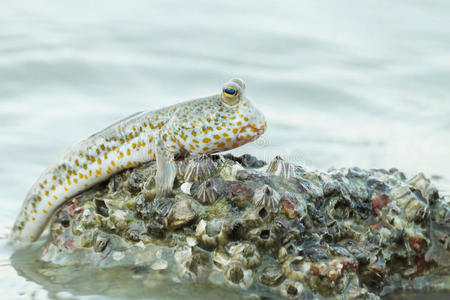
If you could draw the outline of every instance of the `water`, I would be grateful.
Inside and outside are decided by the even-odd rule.
[[[396,167],[411,174],[421,171],[434,178],[441,189],[450,191],[450,177],[450,1],[329,0],[227,1],[129,1],[118,3],[111,1],[45,1],[2,0],[0,12],[0,202],[0,235],[6,237],[27,191],[42,170],[72,143],[133,112],[153,109],[193,97],[217,93],[225,80],[238,75],[246,80],[248,94],[266,114],[270,126],[265,137],[255,143],[233,151],[239,153],[250,152],[266,160],[279,153],[286,159],[315,168],[358,166],[384,168]],[[126,294],[128,278],[109,278],[107,274],[99,275],[102,283],[124,284],[115,290],[97,289],[90,284],[93,277],[82,270],[61,271],[66,283],[57,280],[57,267],[41,266],[30,257],[12,267],[9,258],[13,250],[5,239],[0,239],[0,289],[4,299],[107,299],[155,295],[161,298],[173,298],[175,294],[137,287]],[[189,293],[193,297],[207,291],[201,289]],[[217,293],[217,297],[227,297],[224,291]]]

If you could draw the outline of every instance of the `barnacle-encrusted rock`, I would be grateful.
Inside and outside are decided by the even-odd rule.
[[[165,198],[155,197],[155,162],[113,176],[106,184],[96,186],[73,199],[61,208],[52,221],[49,240],[41,252],[43,260],[61,265],[79,264],[104,267],[131,266],[130,276],[148,288],[171,284],[191,282],[210,288],[214,285],[224,286],[239,293],[243,292],[262,297],[296,299],[334,298],[343,299],[377,299],[396,288],[409,290],[432,289],[449,290],[450,266],[450,201],[441,196],[435,186],[421,173],[409,179],[399,170],[365,170],[355,167],[348,169],[332,169],[328,171],[307,171],[277,157],[264,169],[264,163],[248,155],[236,157],[229,154],[224,156],[200,157],[177,162],[179,171],[172,195]]]

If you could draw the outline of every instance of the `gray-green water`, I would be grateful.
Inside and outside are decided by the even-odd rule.
[[[266,136],[257,142],[234,151],[238,153],[249,152],[267,160],[278,153],[286,159],[315,168],[350,166],[385,168],[396,167],[412,174],[419,171],[435,177],[442,190],[450,191],[450,2],[443,0],[426,1],[410,0],[350,0],[208,1],[204,0],[186,1],[42,1],[2,0],[0,8],[0,205],[0,236],[7,235],[28,189],[45,167],[74,142],[133,112],[153,109],[189,98],[218,92],[224,80],[237,75],[246,80],[248,94],[267,115],[269,126]],[[232,297],[227,291],[214,289],[207,294],[205,287],[191,288],[186,293],[184,285],[152,288],[133,285],[130,273],[119,270],[109,273],[73,269],[67,270],[41,264],[28,255],[19,257],[12,266],[9,258],[14,251],[5,238],[0,240],[0,299],[37,299],[54,298],[101,299],[157,296],[161,298]]]

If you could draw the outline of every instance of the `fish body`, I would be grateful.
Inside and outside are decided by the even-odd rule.
[[[175,157],[180,154],[194,156],[211,154],[232,149],[255,140],[264,133],[267,125],[264,116],[244,95],[245,85],[241,79],[232,79],[224,85],[222,93],[181,103],[154,111],[137,113],[77,143],[67,150],[60,159],[43,173],[29,191],[11,233],[11,239],[23,242],[31,242],[38,239],[56,209],[76,195],[105,180],[114,174],[128,168],[134,167],[146,162],[157,160],[156,184],[158,196],[170,193],[176,173]]]

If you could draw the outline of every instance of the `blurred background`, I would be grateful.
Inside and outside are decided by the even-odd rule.
[[[433,178],[442,190],[450,191],[450,2],[446,0],[421,1],[415,0],[343,0],[211,1],[203,0],[167,1],[48,1],[1,0],[0,19],[0,206],[0,236],[7,236],[28,189],[44,169],[74,142],[134,112],[154,109],[192,98],[220,92],[223,82],[232,77],[242,77],[247,83],[247,94],[266,115],[269,127],[266,135],[255,143],[233,151],[237,154],[250,153],[267,160],[276,155],[311,168],[327,169],[331,167],[399,168],[411,176],[420,171]],[[50,292],[18,276],[8,261],[12,249],[5,239],[0,239],[0,290],[7,288],[8,299],[28,299],[32,293],[47,298]]]

